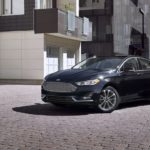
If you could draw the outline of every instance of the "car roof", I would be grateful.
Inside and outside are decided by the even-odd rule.
[[[138,58],[149,59],[141,56],[131,55],[130,55],[128,56],[124,57],[128,59],[129,58]]]
[[[134,58],[142,58],[147,59],[147,58],[139,56],[133,55],[118,55],[114,56],[99,56],[95,58],[119,58],[123,59]]]
[[[99,56],[95,58],[111,58],[109,59],[113,58],[111,59],[115,58],[119,58],[123,59],[131,57],[132,56]],[[92,58],[92,57],[91,56],[91,58]]]
[[[117,55],[115,56],[98,56],[88,57],[91,58],[95,58],[108,59],[112,59],[119,58],[123,60],[121,61],[124,61],[130,58],[140,58],[149,60],[149,59],[141,56],[133,55]]]

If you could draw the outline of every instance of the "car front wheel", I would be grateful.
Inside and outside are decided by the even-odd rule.
[[[109,86],[105,88],[101,91],[101,92],[99,96],[98,102],[97,103],[97,107],[99,111],[105,113],[109,113],[115,110],[118,106],[120,102],[119,94],[118,93],[116,89],[110,86]]]

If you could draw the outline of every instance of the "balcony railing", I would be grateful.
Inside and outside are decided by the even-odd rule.
[[[67,12],[57,9],[35,9],[34,12],[34,29],[35,33],[49,33],[58,36],[62,36],[66,38],[71,38],[76,40],[85,41],[91,41],[92,39],[92,23],[86,18],[82,18],[75,16],[76,15],[72,12]]]

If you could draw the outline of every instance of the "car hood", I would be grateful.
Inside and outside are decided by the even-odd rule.
[[[68,82],[72,82],[83,81],[88,80],[94,78],[96,78],[100,76],[106,77],[110,75],[110,72],[114,72],[112,71],[102,71],[95,69],[68,69],[70,70],[59,71],[55,73],[48,75],[45,77],[46,81],[55,81]]]

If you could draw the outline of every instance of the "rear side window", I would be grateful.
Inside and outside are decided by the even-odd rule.
[[[140,65],[142,70],[150,70],[150,61],[145,59],[139,59]]]

